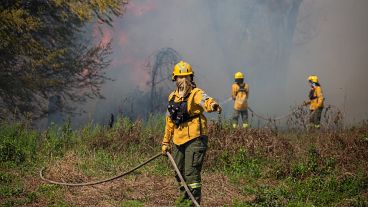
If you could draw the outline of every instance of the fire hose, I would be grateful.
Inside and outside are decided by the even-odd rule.
[[[268,121],[275,121],[284,119],[292,115],[294,115],[292,114],[296,112],[295,111],[300,107],[298,106],[294,108],[290,111],[290,112],[284,115],[282,115],[278,117],[270,118],[272,117],[266,117],[262,115],[257,113],[250,107],[248,107],[249,111],[253,113],[254,115],[260,119],[262,119]],[[220,101],[220,105],[223,105],[227,103],[233,99],[231,97],[227,99],[221,102]]]
[[[253,114],[260,119],[271,122],[272,121],[276,121],[284,119],[289,117],[293,115],[300,107],[304,106],[304,104],[302,104],[290,109],[292,110],[288,113],[277,117],[267,117],[260,114],[256,112],[250,107],[248,107],[249,111]],[[332,108],[336,108],[341,114],[341,111],[337,106],[329,104],[326,108],[326,110],[328,110]],[[232,100],[231,96],[230,98],[225,99],[224,101],[220,102],[220,105],[222,105],[226,104]]]
[[[296,111],[300,109],[300,107],[304,106],[305,105],[300,105],[295,107],[288,113],[287,114],[272,118],[270,117],[266,117],[257,113],[250,107],[248,107],[249,111],[250,111],[257,117],[264,120],[269,121],[276,121],[284,119],[289,117],[293,115]],[[331,105],[327,105],[326,110],[327,111],[331,109],[331,108],[335,108],[339,113],[341,113],[340,109],[337,106],[333,105],[329,104]]]
[[[122,177],[131,173],[147,164],[161,156],[162,156],[162,153],[158,153],[150,158],[144,162],[131,169],[127,171],[112,177],[105,179],[97,181],[94,181],[82,183],[70,183],[55,181],[44,177],[44,172],[46,168],[47,167],[42,168],[39,173],[40,177],[42,180],[52,184],[67,186],[87,186],[100,184],[112,181]],[[187,193],[196,207],[200,207],[200,206],[190,191],[174,160],[172,156],[168,151],[167,154],[166,154],[170,161],[172,165]]]
[[[264,120],[269,121],[276,121],[284,119],[289,117],[295,113],[295,111],[297,111],[299,107],[300,106],[293,108],[289,113],[276,117],[272,118],[270,117],[266,117],[257,113],[250,107],[248,107],[249,111],[250,111],[257,117]]]

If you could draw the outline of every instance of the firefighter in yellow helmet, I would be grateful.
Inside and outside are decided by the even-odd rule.
[[[201,193],[201,171],[203,162],[207,148],[208,137],[207,120],[202,112],[212,112],[216,111],[220,114],[222,109],[216,101],[210,97],[202,90],[197,88],[193,80],[194,75],[191,66],[184,61],[180,61],[173,68],[172,80],[176,82],[176,90],[171,93],[168,98],[168,106],[166,116],[165,134],[162,143],[162,152],[164,156],[169,151],[171,138],[173,142],[174,159],[187,184],[198,203],[200,203]],[[180,198],[180,203],[184,203],[191,202],[189,197],[185,191],[183,186],[180,186],[181,197]],[[179,183],[181,182],[176,174],[176,178]]]
[[[309,100],[305,101],[305,105],[309,105],[310,107],[310,126],[315,128],[318,129],[320,128],[320,124],[321,116],[324,106],[324,99],[322,90],[317,76],[313,75],[308,77],[308,80],[311,86],[311,89],[309,93]]]
[[[248,109],[247,100],[249,96],[249,88],[248,84],[244,82],[245,75],[240,72],[236,72],[234,77],[235,81],[232,86],[232,98],[234,101],[234,108],[233,121],[232,125],[235,129],[238,125],[238,120],[240,115],[242,119],[242,124],[243,128],[247,128],[249,127],[248,120]]]

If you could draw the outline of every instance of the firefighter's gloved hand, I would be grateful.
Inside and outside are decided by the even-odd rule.
[[[162,146],[162,155],[165,156],[166,156],[166,153],[170,151],[170,148],[169,143],[163,143]]]
[[[222,109],[219,104],[215,103],[213,103],[212,106],[213,111],[217,111],[219,115],[220,113],[221,115]]]

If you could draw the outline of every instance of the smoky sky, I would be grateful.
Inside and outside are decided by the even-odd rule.
[[[84,105],[85,115],[75,119],[81,122],[91,119],[104,120],[111,113],[116,113],[121,102],[133,90],[148,91],[147,83],[150,78],[146,62],[151,55],[162,48],[169,47],[175,49],[183,59],[192,65],[195,73],[195,80],[199,88],[203,89],[211,96],[220,102],[231,96],[231,86],[235,72],[240,71],[246,74],[245,80],[250,86],[249,104],[253,109],[262,114],[273,116],[285,114],[290,108],[303,102],[307,97],[309,87],[306,80],[309,75],[318,75],[326,98],[326,104],[333,104],[342,109],[350,122],[356,122],[367,118],[368,94],[366,90],[368,86],[368,43],[368,0],[235,0],[231,1],[209,0],[200,1],[196,0],[130,0],[123,17],[115,19],[113,28],[99,26],[103,36],[95,26],[91,35],[96,39],[105,41],[112,40],[113,47],[112,62],[107,73],[114,81],[106,82],[102,89],[102,94],[106,99],[94,100]],[[225,116],[229,117],[232,110],[231,102],[224,105]]]

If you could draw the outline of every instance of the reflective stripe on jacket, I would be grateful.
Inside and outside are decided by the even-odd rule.
[[[208,135],[207,124],[207,120],[203,113],[204,111],[209,112],[213,112],[212,104],[216,103],[213,98],[209,97],[203,90],[197,88],[193,88],[190,94],[187,101],[187,109],[190,116],[201,115],[181,124],[177,127],[170,118],[170,117],[167,111],[166,117],[166,121],[165,132],[163,140],[163,143],[169,143],[172,137],[174,145],[181,145],[189,141],[202,135]],[[184,100],[184,98],[180,98],[177,90],[170,94],[168,100],[170,101],[174,96],[174,102],[179,102]],[[201,121],[201,124],[198,122]]]

